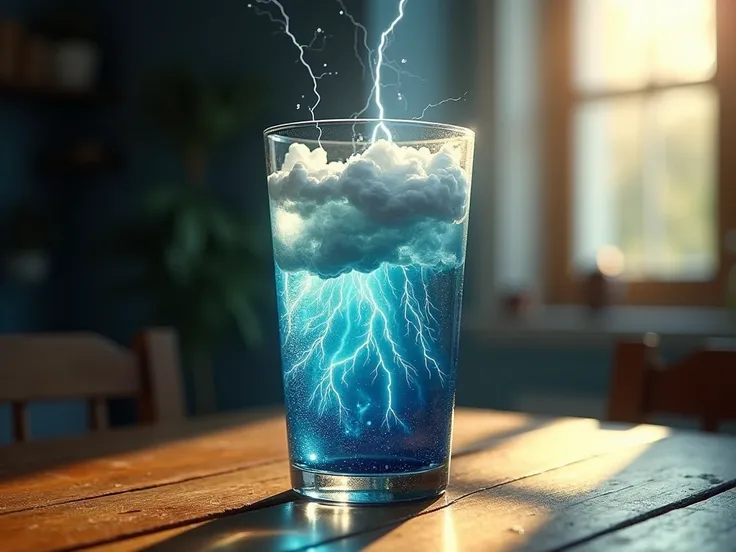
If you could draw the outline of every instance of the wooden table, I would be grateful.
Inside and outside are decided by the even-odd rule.
[[[459,410],[456,417],[451,487],[443,498],[389,507],[338,507],[300,501],[289,491],[284,420],[278,413],[255,413],[194,421],[175,428],[152,428],[125,430],[58,443],[35,443],[0,449],[0,548],[3,552],[79,550],[119,552],[151,548],[162,551],[217,550],[357,550],[540,551],[659,550],[736,551],[736,438],[672,431],[662,427],[617,425],[582,419],[549,419],[489,411]]]

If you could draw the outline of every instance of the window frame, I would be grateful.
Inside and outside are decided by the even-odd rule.
[[[545,267],[545,299],[549,304],[578,304],[584,302],[584,288],[581,284],[581,278],[573,273],[574,181],[574,143],[573,126],[576,106],[589,100],[623,97],[711,84],[718,93],[718,130],[716,160],[717,190],[717,242],[719,267],[714,279],[706,282],[641,281],[628,283],[623,303],[634,305],[690,305],[719,306],[724,304],[730,264],[736,263],[736,257],[725,249],[724,239],[728,231],[736,228],[736,3],[731,0],[716,0],[717,36],[717,69],[712,79],[695,83],[650,86],[637,90],[580,94],[574,89],[573,74],[574,53],[573,0],[545,0],[541,7],[540,76],[543,125],[542,156],[545,196],[545,222],[541,239],[546,246]]]

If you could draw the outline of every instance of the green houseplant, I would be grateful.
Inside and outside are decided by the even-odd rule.
[[[212,152],[236,136],[245,126],[255,111],[258,98],[258,88],[248,81],[201,79],[183,72],[162,72],[147,84],[143,98],[144,119],[153,126],[167,142],[175,147],[186,170],[187,182],[176,186],[158,186],[146,193],[142,203],[142,217],[117,234],[114,250],[124,257],[135,260],[142,268],[139,276],[125,285],[126,290],[146,294],[156,323],[173,325],[179,331],[184,367],[190,371],[195,388],[195,406],[198,414],[215,410],[211,352],[221,340],[234,330],[252,347],[261,339],[261,329],[255,305],[258,298],[264,296],[266,254],[261,248],[268,241],[238,213],[216,199],[207,187],[206,170]]]

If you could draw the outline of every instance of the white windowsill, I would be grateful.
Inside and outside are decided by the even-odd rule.
[[[721,308],[683,307],[663,307],[625,306],[613,307],[595,316],[583,306],[546,306],[522,318],[505,317],[501,314],[482,316],[471,312],[463,319],[463,327],[485,340],[512,342],[516,341],[568,346],[583,345],[609,345],[618,340],[640,338],[646,332],[657,332],[662,338],[663,346],[672,345],[685,348],[703,346],[710,338],[736,338],[736,312]]]

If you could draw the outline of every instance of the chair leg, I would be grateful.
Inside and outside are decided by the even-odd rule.
[[[14,402],[12,405],[12,412],[13,422],[14,438],[15,442],[24,442],[28,440],[30,436],[30,423],[28,418],[27,403],[23,402]]]
[[[619,343],[616,347],[614,352],[611,385],[608,408],[608,419],[614,421],[637,423],[644,422],[646,389],[647,359],[650,352],[648,346],[644,343]]]

